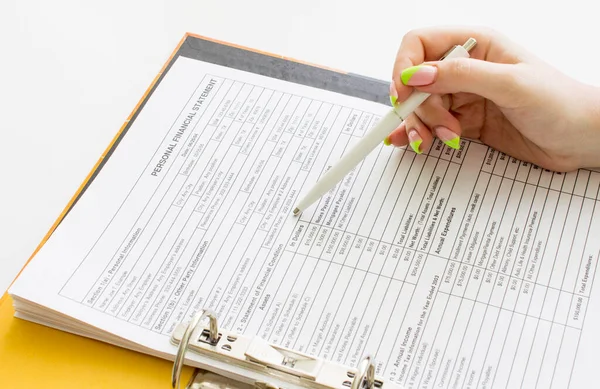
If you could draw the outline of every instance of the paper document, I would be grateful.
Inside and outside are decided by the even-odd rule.
[[[453,150],[437,140],[427,154],[381,145],[335,188],[298,218],[291,215],[295,203],[338,158],[388,111],[383,105],[180,57],[168,71],[99,175],[10,291],[15,297],[43,306],[167,357],[177,349],[168,342],[174,327],[204,307],[215,310],[222,327],[355,367],[367,353],[377,359],[377,374],[410,388],[551,388],[582,387],[596,382],[592,357],[600,345],[596,329],[600,323],[600,295],[594,284],[600,247],[599,173],[586,170],[565,174],[552,173],[497,152],[477,142],[461,141],[461,150]]]

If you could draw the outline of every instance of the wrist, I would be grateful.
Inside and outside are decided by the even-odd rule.
[[[583,167],[590,168],[600,168],[600,87],[590,87],[588,106],[588,112],[585,131],[586,137],[582,141],[582,145],[584,150]]]

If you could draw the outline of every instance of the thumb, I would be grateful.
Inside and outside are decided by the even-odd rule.
[[[403,84],[416,87],[419,91],[435,94],[470,93],[478,95],[490,100],[501,106],[514,105],[517,100],[522,100],[523,94],[519,80],[520,67],[515,64],[502,64],[469,58],[456,58],[435,62],[431,62],[405,69],[400,76]]]

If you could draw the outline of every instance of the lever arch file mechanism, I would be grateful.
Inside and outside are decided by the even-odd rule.
[[[172,344],[179,346],[173,367],[172,382],[173,389],[180,389],[181,372],[186,354],[189,351],[205,356],[213,360],[220,360],[238,368],[231,378],[218,375],[214,373],[196,369],[185,389],[215,388],[246,389],[262,389],[305,388],[324,389],[401,389],[400,386],[375,376],[375,366],[370,356],[366,356],[356,369],[316,357],[300,353],[271,344],[258,337],[249,337],[218,328],[216,315],[211,310],[202,310],[188,323],[182,323],[176,328],[171,337]],[[242,372],[254,373],[259,379],[252,378]],[[209,318],[209,327],[202,326],[203,320]],[[288,385],[273,383],[275,379]]]

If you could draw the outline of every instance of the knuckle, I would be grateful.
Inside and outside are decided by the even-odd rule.
[[[419,36],[419,33],[420,29],[411,29],[413,30],[409,30],[403,37],[403,41],[408,41],[415,38],[415,37]]]
[[[481,27],[481,32],[483,36],[487,36],[489,38],[497,38],[501,36],[501,33],[497,30],[491,27],[485,26],[486,27]]]
[[[504,34],[494,28],[486,26],[480,26],[476,28],[476,33],[483,42],[488,45],[492,42],[503,42],[506,38]]]
[[[408,133],[410,130],[415,128],[413,116],[415,114],[412,114],[405,118],[404,123],[406,132]]]
[[[400,52],[404,48],[412,41],[417,37],[415,30],[411,30],[402,36],[401,42],[400,45]]]
[[[471,61],[466,58],[457,58],[450,61],[450,66],[449,68],[450,76],[456,79],[460,79],[461,80],[466,79],[470,76],[471,72]]]
[[[417,29],[413,29],[404,34],[401,41],[401,46],[412,43],[416,41],[421,41],[421,38],[426,31],[424,28],[419,28]]]
[[[412,130],[419,130],[422,126],[421,121],[417,115],[416,113],[412,113],[404,120],[406,129],[407,133],[408,132]]]

